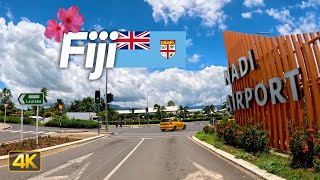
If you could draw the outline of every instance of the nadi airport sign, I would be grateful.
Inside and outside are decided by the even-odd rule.
[[[29,105],[36,106],[43,105],[44,101],[44,94],[42,93],[21,93],[18,99],[19,103],[22,105]]]

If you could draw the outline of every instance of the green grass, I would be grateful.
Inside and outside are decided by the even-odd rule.
[[[294,169],[290,168],[291,157],[287,158],[275,155],[271,153],[267,153],[267,152],[254,155],[250,153],[245,152],[243,149],[239,149],[228,145],[223,144],[216,134],[206,134],[202,131],[195,134],[195,137],[212,145],[215,147],[234,155],[236,158],[243,159],[257,166],[262,169],[264,169],[268,172],[279,176],[289,180],[301,180],[310,179],[320,180],[320,173],[314,172],[314,169]]]

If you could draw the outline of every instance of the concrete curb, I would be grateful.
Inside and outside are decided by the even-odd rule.
[[[0,130],[4,130],[12,128],[12,126],[11,125],[3,124],[7,126],[8,127],[0,128]]]
[[[99,135],[97,136],[96,136],[80,140],[67,143],[63,144],[61,144],[54,146],[34,150],[34,151],[38,151],[43,152],[59,148],[72,145],[84,143],[88,141],[89,141],[101,138],[105,136],[106,135]],[[3,155],[5,156],[0,156],[0,160],[4,160],[9,158],[8,155]]]
[[[269,173],[265,170],[261,169],[255,165],[242,159],[239,159],[235,158],[235,156],[226,152],[216,148],[212,145],[200,140],[194,136],[192,136],[192,139],[197,143],[213,151],[224,158],[246,169],[258,176],[264,179],[281,180],[285,180],[285,179],[270,173]]]

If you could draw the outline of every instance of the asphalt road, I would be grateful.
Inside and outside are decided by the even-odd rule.
[[[21,136],[21,126],[20,124],[16,124],[6,123],[12,127],[12,128],[4,130],[0,130],[0,143],[3,142],[15,140],[20,140]],[[37,137],[36,136],[36,126],[28,125],[23,125],[23,138]],[[60,128],[54,127],[49,127],[39,126],[38,129],[39,135],[48,135],[58,133],[60,132]],[[66,128],[62,128],[62,130],[73,130],[75,129]]]
[[[101,180],[105,179],[116,180],[128,179],[133,180],[148,180],[153,179],[158,180],[175,180],[179,179],[183,180],[204,179],[255,179],[249,173],[216,156],[216,155],[200,146],[191,140],[190,136],[200,130],[202,122],[187,123],[187,129],[173,132],[161,132],[159,128],[155,127],[145,128],[112,128],[111,130],[117,133],[112,136],[102,138],[77,147],[43,157],[42,164],[42,171],[34,173],[15,173],[9,172],[7,167],[0,167],[0,179],[30,179],[34,180],[59,179],[68,179]]]

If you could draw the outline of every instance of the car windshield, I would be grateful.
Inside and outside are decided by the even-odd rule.
[[[162,119],[162,122],[170,122],[172,120],[168,119]]]

